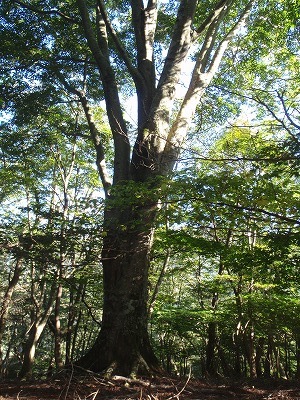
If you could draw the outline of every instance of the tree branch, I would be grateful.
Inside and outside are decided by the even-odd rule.
[[[84,110],[89,127],[91,135],[96,151],[97,158],[96,159],[96,163],[97,167],[103,186],[106,196],[108,196],[110,187],[112,183],[106,166],[104,150],[103,145],[101,140],[101,136],[98,130],[94,121],[93,116],[88,103],[86,96],[83,95],[79,97]]]
[[[80,22],[74,18],[67,15],[58,10],[54,9],[48,10],[41,10],[36,7],[35,7],[20,0],[14,0],[16,4],[20,5],[22,7],[41,15],[57,15],[61,17],[66,21],[70,23],[74,23],[78,24]]]
[[[300,131],[300,125],[299,125],[291,118],[286,106],[286,104],[284,100],[282,95],[277,91],[276,92],[278,97],[282,105],[285,115],[286,116],[288,120],[291,124],[293,126],[298,130]]]
[[[168,97],[172,97],[173,92],[175,91],[175,87],[179,80],[182,64],[190,48],[191,42],[191,27],[195,11],[197,0],[182,0],[178,10],[177,18],[173,32],[173,34],[169,49],[158,85],[158,98],[162,97],[168,93]]]
[[[82,19],[86,40],[98,66],[102,81],[105,99],[107,114],[113,137],[115,153],[114,162],[114,182],[116,182],[129,179],[130,171],[129,172],[130,160],[130,146],[128,136],[127,127],[123,115],[120,102],[118,88],[116,83],[114,71],[111,66],[110,60],[108,55],[104,55],[100,49],[93,30],[85,0],[77,0],[78,8]]]
[[[169,132],[165,148],[163,164],[166,170],[172,169],[174,164],[178,158],[180,150],[188,128],[194,115],[197,106],[206,89],[213,78],[220,64],[223,55],[230,41],[245,21],[249,13],[254,0],[251,0],[244,9],[237,23],[233,26],[220,43],[215,52],[211,60],[210,65],[208,65],[211,55],[219,26],[221,22],[229,11],[229,6],[231,3],[224,3],[222,7],[218,10],[218,14],[207,33],[205,39],[194,68],[190,84],[176,118]]]
[[[221,202],[216,202],[215,205],[220,206],[224,206],[240,210],[243,210],[253,212],[258,212],[269,216],[274,217],[282,221],[287,222],[298,225],[300,224],[300,220],[292,217],[288,217],[278,213],[269,211],[266,210],[258,207],[251,207],[239,205],[237,205]]]
[[[236,34],[240,28],[244,25],[248,17],[252,7],[256,0],[251,0],[247,5],[244,10],[239,19],[236,23],[227,34],[223,40],[222,40],[217,49],[211,62],[209,69],[209,73],[214,74],[218,68],[219,66],[224,53],[227,48],[229,43]]]
[[[155,77],[154,56],[153,47],[157,21],[157,1],[149,1],[146,9],[144,10],[143,1],[139,0],[131,0],[132,16],[132,24],[134,29],[137,55],[137,68],[141,79],[135,82],[137,90],[138,106],[138,128],[143,127],[148,117],[149,112],[155,92],[156,79]]]
[[[269,164],[290,161],[294,161],[298,160],[299,162],[299,157],[286,154],[282,154],[281,156],[275,157],[233,157],[235,158],[226,157],[222,158],[206,157],[197,156],[188,158],[187,157],[183,158],[180,158],[180,162],[184,162],[190,160],[197,160],[213,162],[224,163],[235,163],[235,162],[239,163],[242,161],[246,161],[258,163],[258,162],[262,162],[269,163]]]
[[[220,86],[216,85],[215,87],[219,90],[221,90],[225,91],[230,94],[240,97],[244,99],[248,99],[257,103],[264,106],[267,110],[279,124],[278,126],[283,127],[296,143],[300,142],[296,135],[293,134],[289,127],[285,124],[283,120],[279,118],[276,114],[267,103],[262,100],[259,96],[254,97],[256,96],[246,95],[235,91],[222,88]],[[287,109],[286,106],[285,102],[282,95],[277,91],[276,92],[277,96],[278,96],[283,108],[285,115],[291,124],[293,126],[297,129],[300,130],[300,126],[291,118]],[[253,88],[252,88],[254,90],[258,90]]]
[[[152,147],[156,153],[161,153],[165,146],[166,135],[169,130],[169,118],[175,96],[175,90],[180,78],[182,67],[191,45],[191,27],[196,6],[197,0],[182,0],[179,6],[175,25],[172,38],[161,76],[156,90],[156,94],[151,105],[154,112],[152,121],[153,125],[150,129],[153,132],[159,132],[161,137],[149,138],[147,140],[152,141]],[[138,138],[138,140],[145,141],[146,138]]]
[[[93,55],[99,69],[102,74],[107,70],[108,64],[107,57],[105,57],[100,49],[93,30],[90,19],[88,10],[84,0],[77,0],[78,8],[81,16],[86,39],[89,47]]]
[[[155,171],[161,173],[161,158],[165,147],[170,124],[170,115],[175,97],[175,91],[181,75],[182,67],[191,45],[191,27],[195,11],[197,0],[182,0],[178,8],[177,17],[173,32],[172,38],[161,76],[148,112],[147,118],[144,125],[139,127],[137,138],[134,147],[132,158],[132,173],[135,179],[145,179]],[[139,104],[139,109],[145,105]],[[139,170],[144,171],[140,174]]]
[[[106,24],[102,15],[101,8],[99,4],[99,0],[97,1],[96,10],[96,19],[97,37],[98,45],[102,52],[105,58],[109,57],[108,45],[108,41]]]
[[[220,13],[224,8],[226,6],[230,6],[232,2],[232,0],[220,0],[217,4],[214,9],[202,23],[195,31],[198,35],[194,35],[194,40],[198,38],[213,22],[217,19]]]
[[[212,53],[217,37],[219,27],[226,15],[229,11],[229,6],[225,3],[223,7],[218,10],[218,14],[216,16],[209,27],[205,36],[204,42],[200,51],[199,55],[197,59],[196,70],[201,73],[203,73],[207,70],[207,66],[209,62]]]
[[[109,190],[111,186],[111,180],[107,170],[103,145],[101,139],[101,135],[94,121],[92,112],[89,106],[88,101],[84,93],[78,90],[68,83],[60,72],[56,70],[55,73],[59,80],[67,90],[71,93],[76,95],[79,99],[85,113],[85,114],[89,128],[92,141],[93,141],[96,152],[96,163],[98,171],[106,196],[109,194]]]
[[[103,0],[97,0],[97,1],[101,15],[105,24],[106,28],[110,35],[113,41],[120,56],[124,62],[130,74],[136,85],[141,81],[141,77],[137,70],[133,65],[131,61],[131,59],[119,38],[111,23],[107,14]]]
[[[256,102],[264,106],[267,110],[273,117],[286,131],[292,138],[297,144],[299,141],[296,136],[292,133],[291,129],[287,126],[283,119],[279,118],[269,105],[258,96],[254,97],[256,98],[253,98]],[[287,116],[286,113],[285,115]]]
[[[97,320],[94,315],[92,309],[91,305],[90,307],[89,305],[85,300],[83,296],[82,296],[81,300],[83,304],[84,304],[87,309],[89,314],[94,322],[99,326],[101,327],[102,326],[102,322]]]

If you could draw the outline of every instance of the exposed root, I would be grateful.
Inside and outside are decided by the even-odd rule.
[[[137,376],[144,376],[153,377],[160,374],[159,370],[147,362],[144,357],[139,353],[135,358],[132,363],[129,363],[125,366],[120,362],[115,359],[109,365],[104,371],[103,377],[108,380],[113,378],[115,375],[120,376],[125,376],[133,380],[137,378]]]
[[[104,378],[107,379],[111,379],[116,371],[118,366],[118,365],[117,361],[113,361],[106,370],[104,374]]]
[[[144,381],[140,379],[129,378],[121,376],[115,375],[112,379],[112,381],[117,381],[124,382],[130,384],[136,384],[141,386],[146,387],[148,388],[151,384],[151,382],[149,381]]]
[[[129,376],[131,377],[129,378],[135,379],[140,371],[142,371],[146,373],[147,375],[151,375],[151,370],[149,366],[145,360],[141,355],[139,355],[134,364],[132,368],[132,370]]]

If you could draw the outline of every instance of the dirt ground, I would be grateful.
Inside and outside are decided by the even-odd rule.
[[[56,377],[46,381],[18,382],[0,382],[0,400],[53,400],[101,400],[169,400],[173,399],[180,400],[225,400],[236,399],[249,400],[296,399],[300,400],[300,382],[278,381],[226,382],[212,382],[201,380],[183,380],[167,378],[139,379],[134,380],[121,377],[106,380],[97,375],[85,377],[76,377],[72,376]]]

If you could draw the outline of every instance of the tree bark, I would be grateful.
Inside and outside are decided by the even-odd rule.
[[[149,255],[153,238],[153,231],[152,224],[156,210],[156,204],[141,207],[134,211],[126,210],[120,211],[117,207],[107,208],[105,216],[105,234],[102,255],[104,290],[103,316],[101,330],[94,345],[77,364],[82,367],[98,372],[104,372],[109,376],[113,374],[134,375],[139,372],[159,371],[158,363],[151,346],[147,330],[148,310],[147,304],[148,296],[148,281]]]

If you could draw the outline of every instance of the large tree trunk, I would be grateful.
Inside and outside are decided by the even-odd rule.
[[[106,228],[102,254],[104,289],[104,299],[102,325],[101,330],[94,345],[90,350],[78,363],[82,367],[99,372],[104,372],[108,375],[116,373],[126,375],[133,375],[138,372],[158,371],[158,363],[150,344],[147,327],[148,312],[147,308],[148,292],[148,280],[149,258],[153,236],[152,226],[156,209],[156,204],[149,206],[143,206],[132,212],[126,210],[120,211],[116,207],[107,210],[105,217]]]
[[[252,1],[242,10],[240,16],[217,44],[219,26],[229,12],[232,4],[231,0],[219,1],[195,31],[193,26],[197,4],[197,0],[182,0],[179,4],[168,51],[159,80],[155,75],[155,60],[154,43],[158,12],[158,5],[156,1],[141,2],[131,1],[132,22],[134,29],[136,52],[136,63],[131,61],[131,57],[115,32],[111,23],[103,1],[97,1],[96,18],[96,25],[90,20],[91,10],[85,0],[77,0],[76,2],[87,42],[100,73],[108,118],[114,143],[114,163],[113,180],[107,178],[107,171],[104,158],[105,150],[90,112],[85,96],[70,86],[65,79],[60,79],[68,90],[78,95],[85,112],[97,153],[97,165],[106,195],[110,197],[111,181],[113,190],[126,187],[126,181],[146,182],[160,176],[168,176],[176,163],[193,117],[200,100],[218,68],[223,55],[230,41],[243,25],[250,11]],[[140,203],[119,211],[117,204],[108,205],[106,211],[102,261],[104,272],[104,303],[102,328],[94,346],[78,363],[82,366],[97,371],[117,372],[128,375],[142,367],[156,369],[158,364],[150,345],[147,330],[147,302],[149,255],[151,248],[156,209],[156,203],[151,206]],[[114,66],[111,61],[108,35],[111,38],[135,85],[138,103],[138,128],[132,155],[127,125],[123,115]],[[177,88],[181,78],[181,72],[192,45],[196,42],[203,35],[203,44],[199,48],[190,83],[176,116],[172,114]],[[123,193],[123,202],[128,203],[126,189]]]

